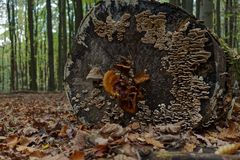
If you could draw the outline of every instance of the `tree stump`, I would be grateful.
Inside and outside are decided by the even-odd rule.
[[[74,43],[73,52],[66,65],[65,76],[67,94],[75,112],[81,121],[91,125],[96,125],[104,123],[111,122],[127,125],[133,122],[138,121],[142,125],[152,124],[153,125],[160,125],[173,124],[178,125],[183,129],[189,129],[203,126],[207,126],[225,114],[228,110],[231,99],[231,95],[227,87],[226,59],[223,51],[217,41],[202,23],[179,7],[166,3],[161,3],[153,1],[143,1],[130,0],[128,1],[107,1],[96,4],[85,17],[81,23]]]

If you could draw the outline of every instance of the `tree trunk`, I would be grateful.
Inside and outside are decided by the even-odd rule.
[[[12,7],[13,3],[13,1],[9,0],[7,0],[7,9],[8,17],[9,31],[9,35],[11,43],[11,47],[10,62],[11,67],[10,84],[10,91],[12,91],[16,90],[16,80],[15,82],[16,74],[15,76],[16,70],[15,72],[16,68],[15,62],[16,60],[15,45],[14,34],[15,30],[14,27],[15,27],[14,23],[14,19],[13,14],[15,12],[11,10],[15,8]]]
[[[2,49],[2,91],[4,91],[5,77],[5,65],[4,61],[5,51],[5,46],[3,46]]]
[[[24,27],[25,31],[24,29],[25,39],[25,53],[24,72],[25,77],[24,82],[25,89],[29,89],[29,73],[28,69],[29,69],[28,63],[29,59],[28,56],[29,58],[29,42],[28,27],[27,12],[24,12],[24,19],[25,23]],[[27,9],[27,2],[24,3],[26,3],[25,6]]]
[[[234,34],[233,41],[233,48],[239,48],[237,47],[238,41],[238,35],[237,37],[238,33],[238,9],[239,11],[238,7],[239,5],[238,0],[234,0],[234,11],[233,15],[234,21],[234,32],[233,36]]]
[[[82,0],[73,0],[74,5],[75,17],[75,33],[77,33],[78,28],[82,19],[83,19],[83,11],[82,4]]]
[[[221,7],[220,9],[221,4],[221,0],[217,0],[216,5],[216,32],[219,37],[221,37]]]
[[[71,0],[67,0],[67,6],[68,20],[69,35],[68,37],[69,43],[68,47],[69,45],[69,53],[72,53],[72,42],[74,30],[73,17],[73,11],[72,13],[73,8],[71,6],[69,1]]]
[[[183,8],[187,11],[189,12],[187,13],[193,14],[193,0],[183,0],[182,3]]]
[[[233,48],[233,44],[234,30],[234,14],[233,16],[234,13],[233,0],[229,0],[229,6],[230,10],[229,11],[230,15],[229,20],[229,44],[231,48]]]
[[[203,20],[204,20],[204,24],[210,29],[212,29],[213,25],[213,1],[211,0],[202,0],[202,3],[200,5],[200,19]]]
[[[54,69],[54,56],[53,43],[52,26],[52,19],[51,4],[51,0],[46,0],[47,8],[47,29],[48,45],[48,60],[49,72],[48,89],[49,91],[53,91],[55,90],[55,86]]]
[[[29,29],[30,45],[30,57],[29,70],[30,86],[30,90],[32,90],[36,91],[38,87],[37,86],[37,76],[36,59],[36,54],[34,36],[34,21],[33,16],[34,0],[28,0],[28,25]]]
[[[225,5],[225,15],[224,19],[225,23],[224,21],[225,27],[224,26],[225,29],[225,41],[228,45],[229,43],[229,2],[231,1],[227,0],[226,0]]]
[[[196,0],[196,18],[199,19],[200,17],[200,8],[201,0]]]

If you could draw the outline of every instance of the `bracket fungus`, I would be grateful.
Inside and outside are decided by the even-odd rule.
[[[81,121],[92,125],[96,125],[108,122],[113,122],[125,125],[137,121],[143,126],[149,124],[167,126],[177,124],[183,130],[207,126],[226,114],[231,102],[228,95],[232,95],[227,85],[227,68],[225,55],[218,42],[206,27],[194,17],[183,10],[170,4],[151,1],[141,0],[134,3],[127,3],[124,1],[119,1],[117,5],[115,1],[99,2],[86,16],[83,20],[78,31],[70,62],[66,67],[67,73],[65,78],[66,82],[68,95],[74,110]],[[98,81],[100,85],[95,86],[91,80]],[[91,69],[88,66],[98,66]]]
[[[115,67],[109,70],[104,74],[103,81],[103,86],[106,92],[115,98],[119,100],[119,106],[125,111],[132,114],[137,112],[138,111],[137,104],[137,100],[139,100],[143,99],[143,95],[141,91],[140,90],[139,85],[150,79],[149,75],[145,73],[141,73],[134,75],[132,70],[133,70],[132,66],[128,65],[120,64],[116,64]]]

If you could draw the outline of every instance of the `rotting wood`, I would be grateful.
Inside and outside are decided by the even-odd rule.
[[[216,39],[211,34],[202,23],[199,23],[195,18],[176,6],[164,3],[143,0],[135,3],[128,3],[121,1],[115,4],[116,1],[101,2],[96,5],[83,20],[79,28],[74,47],[73,52],[66,66],[65,76],[67,93],[74,110],[81,121],[91,125],[97,125],[108,122],[118,123],[124,125],[137,121],[143,126],[150,124],[164,126],[170,124],[181,123],[180,129],[189,129],[207,126],[215,121],[229,110],[230,103],[226,100],[229,90],[226,85],[227,78],[225,73],[227,72],[225,55]],[[86,78],[93,68],[98,68],[102,75],[106,74],[116,65],[123,67],[129,62],[131,64],[121,72],[116,74],[132,77],[133,78],[124,78],[118,83],[121,83],[119,92],[125,95],[124,85],[126,81],[132,85],[136,85],[139,90],[131,100],[125,101],[129,107],[134,107],[133,98],[136,103],[137,110],[131,110],[123,109],[119,96],[108,94],[101,81],[93,81]],[[140,73],[144,73],[149,76],[149,80],[139,85],[132,82],[134,75]],[[143,98],[136,98],[136,95],[141,93]],[[116,89],[115,83],[112,89]]]

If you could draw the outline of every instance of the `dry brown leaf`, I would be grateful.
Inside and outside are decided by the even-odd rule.
[[[152,137],[146,137],[145,140],[147,144],[150,144],[157,148],[164,148],[164,145],[163,144]]]
[[[18,145],[16,148],[16,150],[20,152],[31,156],[32,157],[36,157],[41,158],[45,156],[45,153],[41,150],[31,147],[21,146],[23,145]]]
[[[17,143],[23,146],[26,146],[30,144],[32,141],[30,140],[31,139],[23,136],[22,135],[19,139],[19,143]]]
[[[43,158],[40,159],[43,160],[70,160],[62,153],[54,156],[47,156]]]
[[[183,152],[189,152],[187,153],[192,152],[193,152],[193,151],[196,147],[196,145],[192,143],[186,143],[183,148]]]
[[[155,127],[155,131],[160,131],[158,132],[166,133],[175,134],[180,132],[181,128],[181,126],[182,122],[178,122],[174,124],[169,124],[162,126],[164,125],[158,125]]]
[[[93,150],[91,150],[93,154],[97,157],[103,157],[108,150],[108,146],[106,145],[98,145],[93,148],[91,149]]]
[[[140,123],[138,122],[134,122],[128,126],[133,130],[136,130],[140,128]]]
[[[126,133],[126,129],[121,126],[118,124],[112,124],[108,123],[104,125],[100,130],[100,134],[105,137],[113,137],[117,138],[122,136]]]
[[[29,136],[33,135],[33,134],[38,132],[38,129],[31,127],[33,126],[27,126],[29,127],[25,127],[22,131],[25,136]]]
[[[127,136],[128,139],[132,142],[136,142],[137,141],[137,137],[138,138],[141,136],[137,133],[129,133]]]
[[[80,150],[84,149],[84,148],[86,144],[86,140],[85,142],[86,137],[88,134],[88,132],[80,130],[78,130],[76,135],[72,141],[73,145],[73,149],[77,149],[75,150],[80,149]]]
[[[7,137],[6,142],[7,142],[7,146],[11,148],[14,148],[17,144],[19,141],[19,137],[16,135],[9,135],[11,136]]]
[[[133,157],[137,159],[137,153],[138,153],[137,149],[136,149],[132,146],[129,144],[124,144],[121,149],[122,152],[120,152],[128,156]]]
[[[63,125],[63,126],[60,131],[58,135],[60,137],[66,137],[67,135],[67,129],[69,128],[68,125]]]
[[[70,160],[84,160],[85,159],[84,156],[85,156],[84,152],[80,151],[74,151],[74,152],[72,155],[71,153]]]
[[[95,140],[95,144],[102,145],[106,145],[108,143],[108,139],[100,137],[97,137]]]
[[[235,143],[237,144],[231,144],[219,147],[216,151],[215,154],[223,155],[226,154],[233,154],[237,152],[239,149],[240,151],[240,143]]]
[[[229,121],[229,127],[227,128],[223,128],[220,133],[216,135],[219,139],[226,140],[233,140],[239,142],[240,142],[240,127],[238,123],[236,122],[231,121],[230,123]]]

